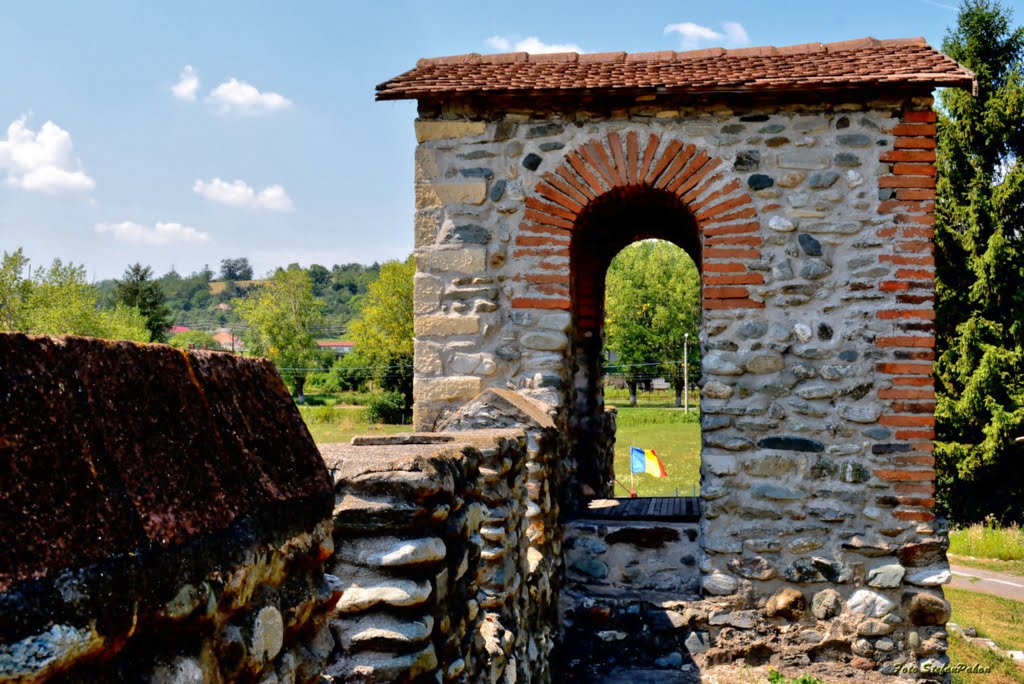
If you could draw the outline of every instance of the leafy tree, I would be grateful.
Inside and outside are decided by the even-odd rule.
[[[150,332],[150,340],[156,342],[165,341],[170,325],[170,311],[166,305],[164,294],[158,282],[153,279],[151,268],[137,263],[127,268],[121,280],[115,281],[114,302],[128,306],[137,308],[146,319],[146,326]]]
[[[192,348],[199,349],[220,350],[220,346],[214,337],[209,332],[193,330],[172,335],[168,341],[169,345],[179,348],[186,349]]]
[[[630,393],[630,405],[636,405],[637,384],[661,374],[671,381],[675,390],[677,407],[682,405],[682,394],[685,383],[684,368],[683,360],[686,335],[689,334],[690,372],[699,372],[700,283],[696,266],[683,250],[667,242],[649,240],[632,244],[621,251],[610,264],[606,278],[606,347],[617,355],[615,364],[609,364],[609,371],[619,366],[625,377]]]
[[[23,254],[22,249],[19,248],[12,253],[4,252],[0,267],[0,330],[20,330],[24,328],[27,302],[31,292],[31,282],[25,275],[28,268],[28,260]]]
[[[965,0],[943,43],[944,52],[977,73],[978,96],[950,88],[940,93],[937,164],[939,173],[936,208],[937,281],[936,446],[939,509],[958,522],[977,521],[991,513],[1005,522],[1024,518],[1024,472],[1019,463],[1024,451],[1013,439],[1024,434],[1024,254],[1024,88],[1024,29],[1011,27],[1012,14],[999,3],[988,0]]]
[[[239,258],[225,259],[221,261],[221,279],[226,281],[247,280],[251,280],[253,276],[253,269],[246,257]]]
[[[95,336],[111,339],[128,340],[148,343],[150,331],[148,325],[148,320],[139,309],[120,303],[109,309],[101,309],[97,311],[98,321],[95,331]]]
[[[298,267],[278,269],[267,283],[249,293],[246,297],[234,300],[232,304],[248,327],[242,334],[248,351],[270,358],[279,369],[284,369],[283,374],[292,381],[295,396],[300,403],[304,400],[304,387],[308,368],[320,366],[323,362],[322,354],[318,351],[315,339],[323,324],[323,303],[314,296],[308,272]]]
[[[378,279],[370,284],[365,300],[356,319],[351,322],[349,332],[358,355],[351,361],[364,360],[368,366],[374,367],[373,378],[384,390],[401,392],[405,399],[406,409],[412,405],[413,317],[413,280],[415,273],[415,264],[411,256],[403,262],[393,261],[386,262],[381,266]]]
[[[55,259],[49,268],[40,268],[31,273],[27,261],[19,248],[12,254],[4,253],[0,268],[0,329],[47,335],[62,335],[71,334],[147,342],[150,336],[144,318],[137,308],[121,305],[105,310],[98,309],[99,294],[96,288],[88,284],[84,267]]]

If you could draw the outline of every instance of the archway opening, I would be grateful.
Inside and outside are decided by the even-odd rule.
[[[701,247],[696,221],[677,196],[668,192],[644,186],[629,186],[606,193],[589,204],[576,220],[570,252],[572,280],[570,284],[574,334],[572,344],[573,380],[569,419],[571,454],[582,499],[629,496],[628,469],[623,467],[620,447],[619,486],[616,485],[615,424],[605,409],[605,368],[607,361],[605,339],[607,275],[614,258],[629,246],[640,241],[661,240],[681,248],[698,268],[701,262]],[[700,298],[698,293],[696,299],[699,314]],[[665,358],[657,361],[682,361]],[[690,339],[696,347],[698,339]]]

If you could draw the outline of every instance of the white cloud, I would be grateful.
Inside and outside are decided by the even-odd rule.
[[[734,46],[744,46],[749,45],[750,41],[749,36],[744,26],[738,22],[723,22],[721,25],[726,38],[726,44],[731,47]]]
[[[571,52],[583,53],[584,51],[576,44],[569,43],[561,44],[549,44],[542,42],[536,35],[517,40],[502,36],[495,35],[486,39],[485,43],[491,48],[500,52],[525,52],[536,54]]]
[[[710,27],[690,22],[684,22],[667,25],[664,30],[666,34],[675,33],[680,36],[682,49],[687,50],[699,48],[702,44],[721,43],[726,47],[741,47],[749,44],[749,36],[745,28],[741,23],[729,21],[721,24],[721,32]]]
[[[210,200],[231,206],[274,211],[291,211],[294,207],[293,202],[281,184],[269,186],[258,192],[241,179],[229,182],[216,177],[209,181],[196,180],[193,186],[194,192]]]
[[[191,102],[196,100],[197,91],[199,86],[199,79],[191,65],[186,65],[180,75],[178,82],[170,88],[173,95],[178,99]]]
[[[231,78],[218,86],[207,97],[208,101],[218,106],[222,112],[255,113],[283,110],[291,107],[292,102],[280,94],[272,92],[262,92],[247,82],[240,81],[235,78]]]
[[[72,139],[69,133],[49,120],[36,132],[31,131],[24,117],[11,123],[8,128],[6,139],[0,137],[0,170],[6,174],[5,182],[10,186],[26,190],[51,193],[82,191],[91,190],[96,184],[82,169],[81,161],[74,156]]]
[[[154,246],[163,246],[175,243],[206,243],[211,241],[211,237],[206,233],[185,225],[173,222],[166,223],[158,221],[152,228],[133,222],[127,221],[118,223],[101,222],[95,225],[95,231],[100,234],[110,233],[115,240],[135,244]]]

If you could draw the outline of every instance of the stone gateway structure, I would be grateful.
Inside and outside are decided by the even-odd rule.
[[[560,633],[591,660],[634,648],[636,615],[651,643],[635,656],[651,667],[703,650],[706,663],[743,658],[747,663],[839,660],[891,672],[897,662],[919,666],[943,662],[948,609],[940,588],[948,579],[945,527],[933,516],[933,235],[935,135],[931,90],[939,86],[972,88],[973,74],[919,40],[863,40],[835,44],[688,52],[462,56],[420,60],[415,69],[378,86],[377,99],[415,98],[419,104],[415,181],[415,421],[419,430],[438,430],[461,406],[487,388],[507,388],[547,406],[561,437],[549,490],[566,560]],[[661,544],[687,561],[659,573],[699,573],[700,600],[664,618],[688,599],[686,582],[635,581],[629,591],[614,591],[618,570],[610,558],[608,524],[592,520],[580,528],[588,497],[610,496],[614,417],[604,412],[601,377],[604,274],[613,255],[633,241],[667,239],[688,251],[702,273],[702,514],[693,554]],[[686,540],[685,529],[631,536],[635,556],[655,538]],[[669,626],[685,625],[666,641],[658,636],[654,607]]]
[[[429,60],[378,87],[379,99],[418,99],[416,169],[415,432],[316,447],[270,362],[150,345],[0,333],[0,682],[86,681],[209,682],[696,682],[708,672],[721,682],[748,681],[735,667],[764,665],[880,683],[895,675],[930,682],[946,681],[946,527],[933,513],[933,225],[935,174],[933,87],[973,87],[973,74],[917,39],[835,44],[651,54],[470,55]],[[612,500],[615,411],[604,407],[601,368],[605,270],[619,249],[648,237],[672,241],[690,253],[702,277],[701,499]]]

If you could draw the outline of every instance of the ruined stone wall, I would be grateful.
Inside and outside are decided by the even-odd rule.
[[[326,624],[327,613],[340,597],[340,586],[323,571],[332,550],[330,480],[287,390],[269,362],[166,347],[77,338],[53,339],[0,333],[0,507],[0,682],[99,682],[316,681],[333,646]]]
[[[933,285],[934,116],[928,96],[811,104],[673,104],[653,96],[618,108],[596,104],[452,103],[421,106],[416,157],[416,423],[426,430],[485,387],[508,387],[556,406],[559,426],[572,424],[573,392],[591,391],[580,378],[574,326],[581,322],[573,258],[603,245],[578,243],[577,229],[592,207],[649,190],[671,195],[690,218],[677,234],[657,233],[685,245],[695,229],[703,282],[702,533],[704,593],[720,598],[710,641],[732,657],[805,645],[800,658],[857,658],[868,667],[942,657],[948,608],[938,586],[948,580],[945,528],[933,518]],[[624,222],[623,231],[650,238],[650,232]]]
[[[546,682],[552,679],[551,656],[557,634],[556,593],[560,572],[560,536],[549,526],[558,515],[545,484],[545,471],[553,455],[553,429],[518,415],[515,429],[473,430],[473,418],[493,424],[507,421],[509,405],[495,407],[493,396],[449,425],[452,432],[355,439],[353,445],[335,445],[324,455],[334,477],[336,497],[332,573],[341,579],[343,595],[329,622],[338,649],[324,673],[338,681],[369,682],[437,681],[454,682]]]

